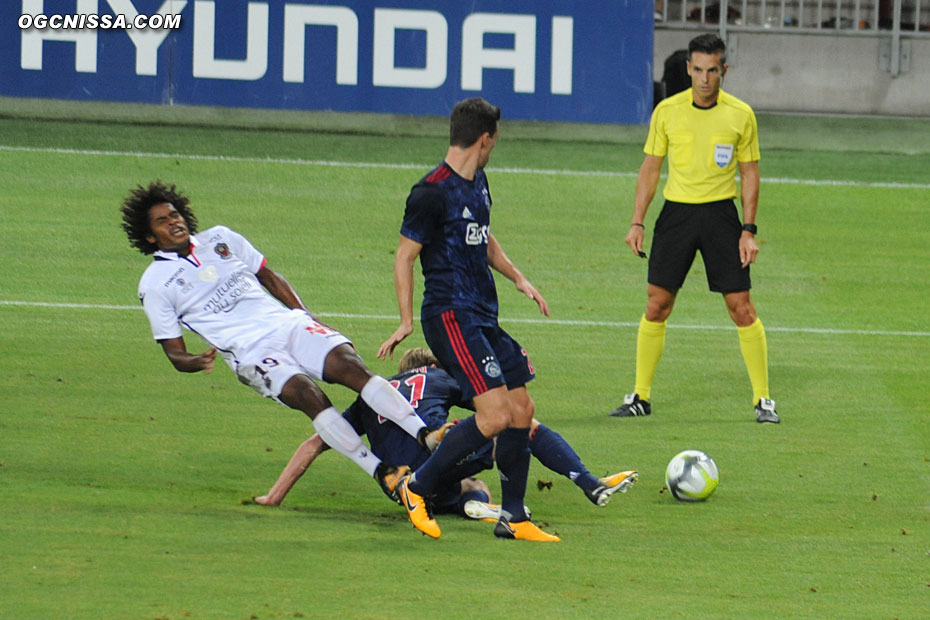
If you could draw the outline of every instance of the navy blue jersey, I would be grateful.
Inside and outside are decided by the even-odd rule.
[[[495,284],[488,262],[487,250],[490,231],[490,210],[492,202],[484,170],[477,170],[473,181],[465,180],[443,162],[413,187],[407,200],[401,235],[424,245],[419,256],[425,281],[421,318],[436,316],[451,308],[468,310],[495,321],[498,313],[498,302]]]
[[[410,403],[429,428],[436,429],[446,422],[452,406],[461,406],[461,389],[456,381],[442,369],[422,367],[393,376],[389,381]],[[388,465],[407,465],[416,470],[431,454],[419,445],[416,440],[394,423],[378,415],[359,397],[342,415],[360,435],[367,435],[371,451]]]

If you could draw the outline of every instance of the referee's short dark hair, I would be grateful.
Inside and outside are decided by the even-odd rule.
[[[720,54],[721,65],[726,63],[726,44],[718,35],[710,33],[697,36],[689,42],[688,51],[689,61],[693,52],[701,52],[707,54]]]
[[[450,145],[466,148],[474,144],[484,133],[488,133],[492,136],[496,133],[501,114],[500,108],[491,104],[481,97],[475,97],[458,102],[453,108],[450,120]]]

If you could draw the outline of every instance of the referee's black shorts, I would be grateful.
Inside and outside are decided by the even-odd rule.
[[[742,226],[734,201],[730,199],[711,203],[691,204],[666,201],[656,222],[650,254],[647,282],[673,292],[681,288],[690,269],[697,251],[701,252],[710,291],[725,293],[748,291],[751,287],[749,266],[742,268],[739,250],[739,240],[742,233]]]

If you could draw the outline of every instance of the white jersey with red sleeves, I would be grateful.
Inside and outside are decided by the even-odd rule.
[[[264,290],[255,275],[265,264],[264,256],[241,235],[223,226],[216,226],[191,237],[191,252],[186,258],[172,252],[156,251],[154,261],[146,270],[140,280],[138,293],[156,341],[182,337],[182,325],[195,332],[223,353],[238,356],[277,328],[292,312]]]

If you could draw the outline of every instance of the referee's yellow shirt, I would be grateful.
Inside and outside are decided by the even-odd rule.
[[[756,118],[749,105],[720,89],[717,104],[708,110],[693,106],[692,92],[690,88],[660,102],[653,112],[644,153],[669,158],[668,177],[662,196],[671,201],[696,204],[734,198],[738,195],[735,177],[739,162],[759,161],[760,156]]]

